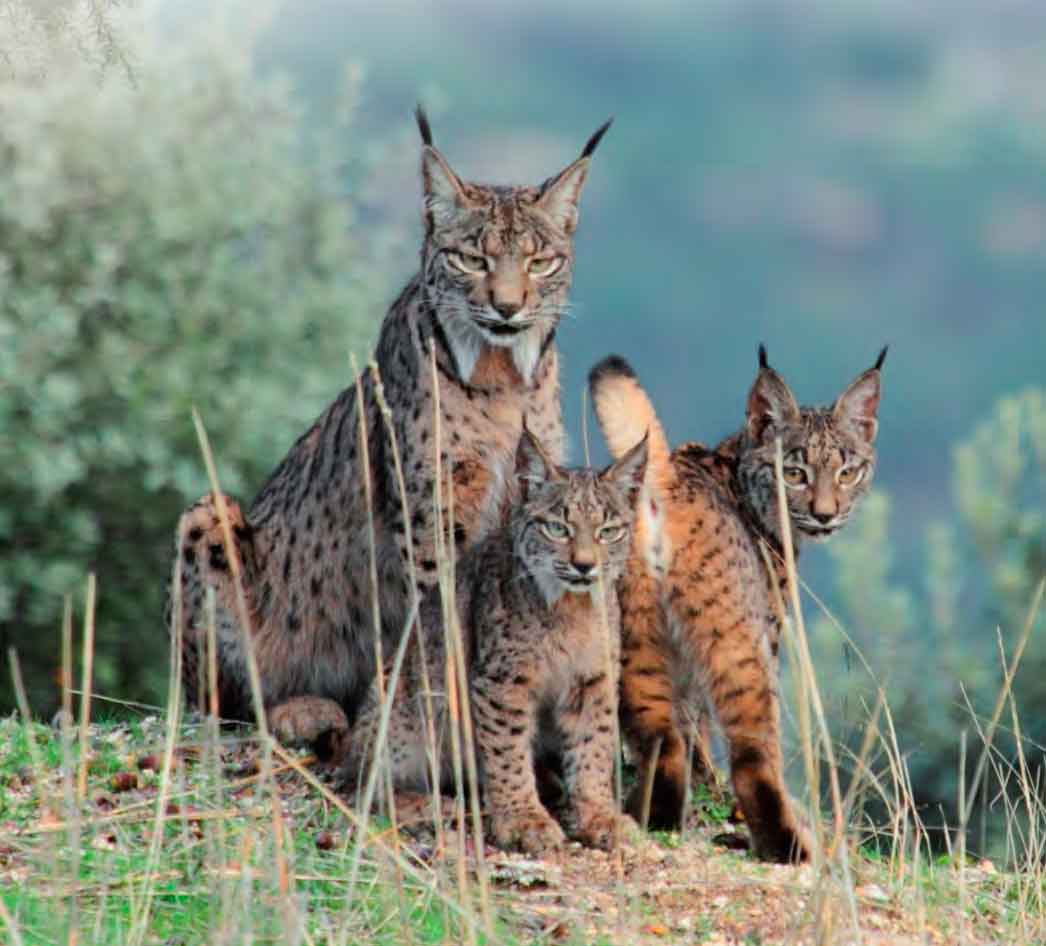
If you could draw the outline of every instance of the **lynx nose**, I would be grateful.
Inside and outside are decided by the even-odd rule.
[[[816,520],[823,525],[826,525],[832,521],[835,517],[834,513],[815,512],[814,510],[813,515]]]
[[[581,562],[573,561],[572,565],[575,571],[582,577],[586,577],[594,572],[595,568],[595,563],[589,562]]]
[[[505,320],[509,320],[515,315],[523,309],[523,300],[514,298],[500,299],[495,298],[492,302],[492,306]]]

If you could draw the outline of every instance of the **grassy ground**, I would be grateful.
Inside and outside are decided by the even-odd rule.
[[[611,856],[573,846],[541,862],[485,848],[481,863],[471,838],[462,844],[452,822],[441,826],[442,847],[431,826],[405,834],[373,819],[363,839],[355,813],[331,793],[327,778],[311,757],[276,752],[267,778],[263,753],[248,732],[218,733],[203,723],[170,730],[159,716],[144,715],[133,722],[91,724],[87,732],[86,777],[80,793],[79,733],[10,718],[0,721],[0,941],[19,944],[363,943],[726,943],[1007,944],[1046,942],[1041,878],[998,872],[991,863],[901,856],[897,848],[877,856],[847,840],[845,882],[836,857],[803,869],[762,864],[712,838],[745,832],[729,822],[730,800],[697,795],[685,834],[653,834],[631,841]]]

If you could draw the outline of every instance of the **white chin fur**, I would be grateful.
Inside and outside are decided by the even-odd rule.
[[[566,589],[561,581],[556,575],[541,571],[537,571],[532,574],[540,592],[546,603],[546,605],[550,607],[556,603],[564,593]]]
[[[487,331],[469,319],[451,318],[442,323],[461,378],[465,383],[469,382],[485,346],[509,349],[516,369],[526,385],[530,386],[540,356],[543,338],[536,324],[512,336],[501,336]]]

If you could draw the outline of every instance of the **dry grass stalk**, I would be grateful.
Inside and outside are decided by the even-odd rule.
[[[81,691],[80,724],[80,764],[77,787],[77,799],[82,802],[86,793],[87,775],[89,760],[89,730],[94,644],[96,584],[95,574],[91,573],[88,577],[84,624]]]
[[[435,466],[433,489],[434,514],[437,525],[435,532],[435,555],[437,559],[445,659],[444,676],[446,691],[448,724],[451,741],[451,758],[455,781],[456,819],[458,854],[456,861],[456,878],[461,903],[471,903],[466,865],[467,811],[466,789],[462,743],[462,693],[468,684],[459,677],[456,650],[461,645],[460,628],[456,620],[456,573],[454,556],[447,551],[448,539],[443,527],[445,517],[443,495],[444,486],[440,392],[434,350],[430,348],[431,369],[433,373],[433,443]],[[473,946],[477,940],[476,927],[470,924],[467,928],[468,942]],[[453,532],[449,536],[449,546],[453,548]],[[446,491],[452,496],[453,488],[451,483]]]
[[[819,732],[821,746],[826,760],[832,801],[834,830],[829,856],[837,859],[840,869],[843,892],[849,911],[853,937],[860,943],[861,934],[846,845],[842,843],[844,831],[842,800],[832,742],[810,654],[801,605],[790,519],[784,485],[782,444],[778,436],[775,445],[775,474],[781,538],[784,552],[792,619],[783,626],[791,649],[798,658],[799,678],[801,682],[800,718],[806,705],[810,707]],[[817,812],[820,790],[812,732],[808,726],[804,733],[804,757],[807,761],[808,784],[817,838],[814,861],[818,876],[819,892],[825,877],[820,859],[824,840]],[[824,911],[818,910],[819,942],[827,942],[827,932],[822,924],[828,919]]]

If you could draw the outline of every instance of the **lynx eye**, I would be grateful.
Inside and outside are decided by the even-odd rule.
[[[797,487],[807,485],[808,479],[805,468],[794,466],[784,467],[783,473],[785,482],[788,486]]]
[[[626,528],[622,525],[607,525],[600,528],[597,532],[597,538],[601,543],[610,544],[619,541],[626,535]]]
[[[553,256],[551,257],[545,257],[535,258],[530,261],[527,268],[529,273],[534,276],[544,278],[552,275],[560,269],[563,263],[563,257],[559,256]]]
[[[554,520],[546,520],[541,523],[542,530],[548,538],[558,542],[567,539],[570,535],[570,529],[565,523]]]
[[[866,466],[861,465],[845,467],[839,470],[836,476],[838,483],[843,486],[851,487],[857,485],[864,478]]]
[[[448,251],[446,254],[446,259],[449,264],[460,271],[469,274],[473,274],[487,271],[488,267],[487,261],[484,257],[470,254],[461,253],[454,251]]]

